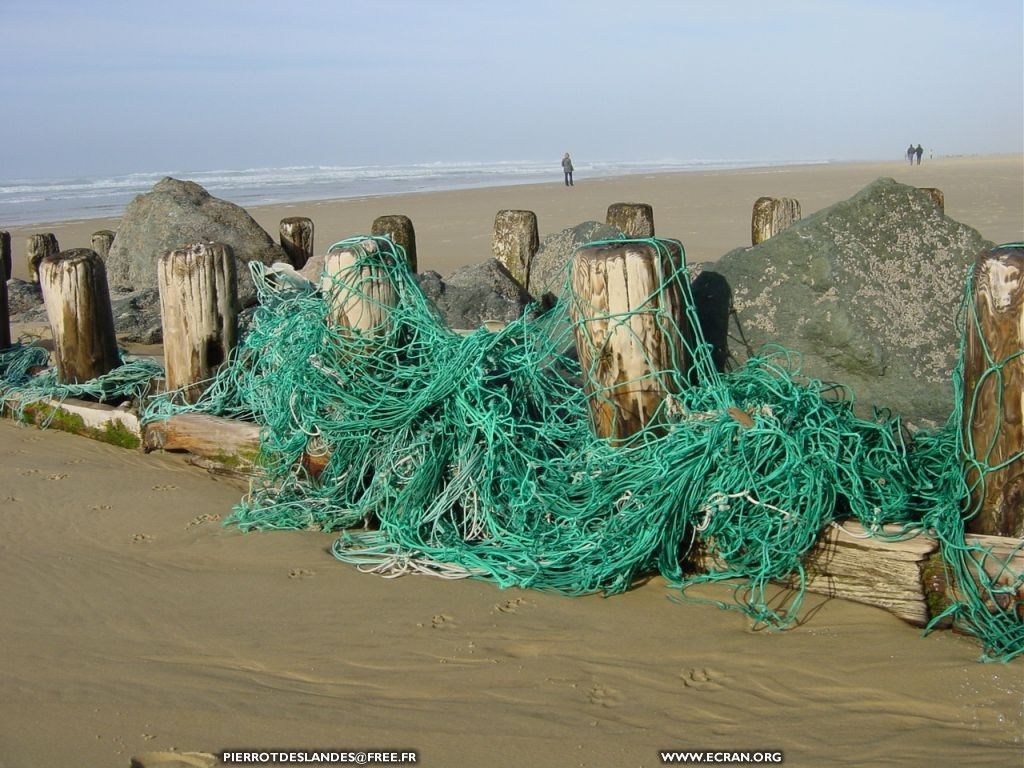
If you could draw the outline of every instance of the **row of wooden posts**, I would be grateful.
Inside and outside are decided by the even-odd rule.
[[[529,288],[531,262],[540,245],[537,217],[533,212],[522,210],[501,210],[495,218],[492,242],[493,255],[524,288]],[[793,199],[762,197],[755,203],[752,218],[752,243],[756,244],[769,238],[800,218],[800,204]],[[301,269],[314,253],[314,226],[311,219],[304,217],[289,217],[281,220],[279,227],[279,243],[295,269]],[[649,238],[655,235],[652,205],[641,203],[614,203],[607,209],[606,222],[633,238]],[[375,219],[371,228],[371,235],[388,237],[404,249],[410,270],[416,273],[418,265],[415,231],[411,219],[402,215],[385,215]],[[26,245],[26,257],[29,279],[38,283],[41,264],[47,258],[61,253],[56,236],[50,232],[29,235]],[[3,256],[3,284],[0,288],[0,350],[11,345],[6,281],[12,276],[12,251],[9,231],[0,231],[0,246]],[[112,230],[99,230],[91,235],[91,248],[104,263],[116,236]]]
[[[664,287],[661,277],[677,267],[682,253],[669,247],[666,258],[678,263],[670,267],[660,263],[666,256],[647,243],[611,243],[579,249],[572,268],[575,322],[581,366],[587,374],[591,419],[596,433],[620,444],[648,424],[672,390],[674,378],[657,372],[686,369],[686,318],[681,293]],[[1010,248],[981,254],[975,272],[976,304],[980,321],[968,329],[968,354],[965,369],[965,397],[974,421],[965,425],[978,452],[991,465],[1003,465],[978,486],[984,512],[971,521],[975,532],[1016,536],[1024,535],[1024,462],[1010,460],[1024,448],[1024,429],[1020,408],[1024,391],[1024,361],[1017,355],[1024,345],[1020,330],[1024,309],[1024,249]],[[205,242],[169,251],[159,257],[158,278],[163,326],[166,387],[181,390],[192,403],[237,342],[238,311],[236,261],[228,244]],[[44,254],[38,263],[39,278],[53,336],[59,381],[76,384],[103,375],[120,364],[103,259],[94,248],[55,252],[53,235],[29,238]],[[352,248],[326,255],[320,284],[331,297],[328,322],[368,333],[387,328],[387,310],[398,298],[382,271],[367,268],[358,276],[350,274],[358,253]],[[536,215],[528,211],[500,211],[495,218],[494,252],[525,285],[539,241]],[[313,255],[313,225],[310,219],[295,217],[281,221],[281,245],[298,268]],[[653,209],[647,204],[615,204],[608,209],[608,221],[634,237],[653,237]],[[388,237],[405,248],[412,268],[416,266],[415,233],[406,216],[385,216],[374,221],[373,234]],[[797,201],[781,199],[770,205],[757,201],[753,219],[775,229],[800,212]],[[983,345],[1000,359],[1010,359],[1000,385],[992,375]],[[10,237],[5,231],[0,237],[5,274],[10,275]],[[343,287],[354,279],[360,286],[372,285],[372,300],[364,301],[361,293]],[[0,347],[10,347],[9,324],[0,323]],[[92,242],[109,247],[110,233],[99,232]],[[675,322],[660,325],[654,318],[664,312]],[[0,293],[6,311],[6,281]]]

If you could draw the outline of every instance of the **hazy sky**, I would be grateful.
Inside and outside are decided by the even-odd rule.
[[[577,160],[898,158],[911,141],[940,154],[1024,152],[1024,23],[1021,0],[591,0],[309,0],[101,0],[0,0],[0,104],[0,179],[172,170],[180,171],[298,165],[398,164],[411,162],[557,159],[569,149]]]

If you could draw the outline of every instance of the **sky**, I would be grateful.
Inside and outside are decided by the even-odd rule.
[[[912,141],[937,155],[1024,152],[1024,2],[1020,0],[465,0],[28,0],[0,0],[0,179],[317,165],[338,166],[559,158],[569,150],[577,161],[898,159]]]

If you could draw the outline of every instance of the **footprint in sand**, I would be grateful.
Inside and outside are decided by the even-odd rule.
[[[152,487],[152,490],[157,491],[164,491],[177,490],[177,486],[169,484],[159,484]]]
[[[195,517],[185,526],[185,530],[189,530],[190,528],[212,522],[218,521],[221,519],[219,514],[214,514],[206,513]]]
[[[64,473],[57,473],[46,476],[48,480],[62,480],[68,478],[70,474]]]
[[[590,703],[608,708],[619,706],[622,702],[623,697],[620,691],[599,684],[595,684],[588,693],[588,699]]]
[[[64,461],[63,464],[68,465],[76,465],[81,464],[85,462],[85,458],[78,458]]]
[[[444,627],[455,627],[454,621],[452,616],[445,614],[437,614],[432,617],[431,624],[432,628],[436,629]]]
[[[297,568],[291,570],[289,573],[289,579],[307,579],[315,576],[315,571]]]
[[[96,504],[89,507],[90,511],[108,511],[112,509],[112,505],[108,504],[101,504],[103,505]]]
[[[12,495],[13,496],[8,496],[4,498],[4,502],[7,503],[15,503],[20,501],[20,498],[17,497]]]
[[[130,768],[212,768],[217,765],[218,759],[214,754],[199,752],[183,752],[158,751],[143,753],[131,758]]]
[[[138,543],[146,543],[154,541],[156,537],[148,534],[142,533],[138,533],[133,536],[133,542]]]
[[[520,607],[527,605],[526,601],[522,598],[517,597],[494,605],[494,612],[507,613],[517,613]]]
[[[20,475],[25,476],[31,476],[40,474],[42,470],[36,469],[28,469],[20,472]]]
[[[723,689],[723,685],[718,681],[721,677],[718,672],[705,668],[688,668],[681,671],[680,676],[683,682],[684,687],[698,691],[715,691]]]

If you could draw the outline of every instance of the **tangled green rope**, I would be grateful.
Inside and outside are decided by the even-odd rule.
[[[732,584],[733,606],[768,626],[784,627],[796,619],[806,579],[804,560],[826,527],[841,519],[856,518],[872,535],[896,537],[932,532],[941,541],[947,579],[959,597],[932,622],[951,621],[982,639],[985,659],[1006,661],[1024,651],[1019,593],[1023,576],[1006,568],[1008,558],[969,542],[964,529],[970,490],[963,471],[962,359],[954,375],[955,407],[944,429],[910,436],[898,420],[880,414],[873,420],[858,418],[841,388],[802,378],[797,355],[772,347],[728,374],[716,372],[695,315],[681,243],[653,239],[633,242],[656,250],[666,268],[659,290],[681,296],[685,319],[659,309],[644,316],[691,361],[688,373],[647,360],[649,371],[671,392],[645,427],[620,445],[593,436],[587,398],[608,399],[609,392],[586,392],[583,383],[594,378],[579,360],[602,364],[599,348],[577,356],[575,318],[592,310],[571,294],[539,318],[526,315],[494,333],[482,329],[463,336],[448,328],[407,271],[404,252],[388,239],[357,237],[332,246],[358,253],[354,266],[319,285],[289,281],[256,263],[251,266],[261,302],[248,333],[195,405],[186,405],[174,391],[149,401],[144,420],[160,419],[184,410],[199,410],[260,423],[263,473],[231,517],[243,530],[293,528],[341,531],[333,549],[336,558],[388,576],[415,570],[449,578],[472,577],[567,594],[622,592],[644,574],[660,572],[687,597],[688,588],[707,581]],[[393,285],[396,305],[378,306],[380,321],[358,332],[324,322],[330,313],[354,299],[381,304],[380,283]],[[54,381],[22,382],[28,363],[0,352],[0,378],[45,390]],[[769,582],[795,578],[796,598],[783,608],[769,604]],[[636,311],[607,318],[618,332],[636,334]],[[683,566],[704,552],[711,569],[688,573]],[[982,462],[975,467],[976,484],[998,468]],[[1015,361],[991,360],[992,376]]]
[[[121,364],[102,376],[80,383],[63,383],[59,381],[57,369],[49,366],[49,351],[37,346],[15,345],[5,350],[0,350],[0,410],[10,410],[17,419],[24,420],[26,407],[44,398],[59,402],[72,397],[108,403],[129,400],[140,401],[154,378],[163,374],[163,368],[154,361],[144,358],[132,359],[120,352]],[[41,426],[46,427],[57,413],[53,410]]]
[[[252,419],[261,424],[266,481],[253,487],[231,518],[244,529],[307,528],[342,531],[334,546],[335,557],[376,573],[428,572],[447,577],[480,576],[498,583],[575,594],[624,591],[639,575],[657,571],[682,590],[705,581],[743,580],[734,590],[735,606],[767,625],[782,627],[795,620],[805,580],[803,560],[826,526],[841,518],[855,518],[876,536],[908,536],[928,529],[940,537],[950,578],[965,599],[941,614],[982,638],[988,658],[1006,660],[1024,651],[1019,604],[981,565],[990,554],[966,544],[961,506],[968,493],[961,466],[960,413],[956,410],[943,430],[908,437],[897,418],[859,419],[833,386],[801,379],[798,358],[780,348],[770,349],[729,374],[717,374],[698,331],[688,335],[663,311],[654,320],[669,338],[685,338],[697,385],[690,385],[677,370],[651,370],[674,392],[648,427],[617,448],[593,435],[574,340],[572,298],[536,320],[525,316],[493,334],[482,329],[463,337],[447,328],[406,271],[403,251],[384,238],[354,238],[333,246],[362,252],[355,266],[335,284],[295,288],[276,281],[257,265],[253,270],[262,303],[244,343],[197,407]],[[374,279],[390,280],[398,299],[380,324],[361,333],[331,328],[323,320],[343,295],[372,300]],[[697,329],[685,266],[680,264],[662,283],[683,295],[689,329]],[[797,598],[783,610],[769,605],[768,584],[795,575]],[[710,572],[685,573],[681,565],[701,548],[716,562]],[[679,243],[645,239],[666,261]],[[632,312],[611,320],[628,331]],[[311,470],[318,455],[327,461],[321,472]],[[176,408],[166,401],[150,418]]]

